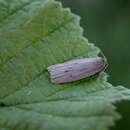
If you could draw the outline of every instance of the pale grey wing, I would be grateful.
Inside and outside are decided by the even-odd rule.
[[[99,72],[104,68],[104,62],[103,58],[87,58],[83,59],[75,60],[67,62],[60,64],[58,64],[48,67],[48,70],[50,74],[51,80],[54,83],[65,83],[74,81],[82,79],[94,75]]]

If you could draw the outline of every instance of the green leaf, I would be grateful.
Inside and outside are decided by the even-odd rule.
[[[110,126],[114,124],[114,120],[120,117],[115,110],[114,103],[123,99],[130,99],[130,90],[127,89],[121,86],[115,87],[108,83],[106,74],[102,73],[94,78],[86,79],[69,84],[59,85],[51,84],[48,73],[46,68],[53,64],[63,62],[71,59],[83,57],[96,57],[100,51],[98,48],[88,42],[88,40],[83,37],[83,29],[80,27],[79,22],[80,18],[72,13],[69,9],[64,9],[60,3],[52,0],[0,0],[0,130],[105,130]]]

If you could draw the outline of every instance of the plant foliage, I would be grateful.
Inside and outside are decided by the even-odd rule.
[[[53,64],[63,62],[71,59],[83,57],[96,57],[100,51],[97,47],[89,43],[87,39],[83,37],[83,30],[79,24],[79,17],[71,13],[71,11],[62,7],[61,3],[51,0],[0,0],[0,130],[105,130],[114,123],[114,120],[120,117],[116,112],[113,103],[122,99],[130,99],[130,91],[122,86],[114,87],[107,82],[106,74],[103,73],[94,78],[87,79],[69,84],[57,85],[51,83],[49,77],[48,73],[46,68]]]

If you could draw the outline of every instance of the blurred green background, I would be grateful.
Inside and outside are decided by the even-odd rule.
[[[103,51],[107,58],[109,63],[108,72],[109,76],[110,74],[109,80],[112,84],[117,85],[122,85],[126,87],[130,88],[130,0],[58,0],[63,2],[64,7],[70,7],[72,11],[73,12],[81,16],[82,17],[81,21],[81,25],[84,29],[84,34],[88,39],[89,41],[93,43],[97,46]],[[111,130],[130,130],[130,102],[125,102],[118,104],[118,112],[122,113],[123,118],[119,121],[117,121],[116,126],[112,127]]]

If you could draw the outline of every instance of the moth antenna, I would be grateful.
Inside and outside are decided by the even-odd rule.
[[[107,68],[108,64],[108,63],[107,59],[102,50],[100,50],[100,53],[99,53],[106,63],[106,67],[104,68]]]
[[[103,57],[107,62],[107,59],[102,50],[101,49],[99,54],[101,55],[102,59]]]

